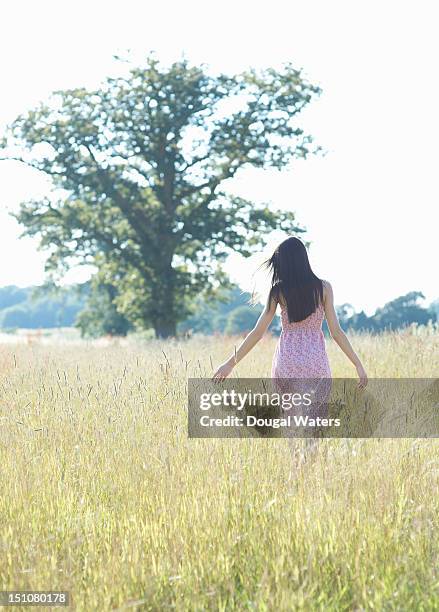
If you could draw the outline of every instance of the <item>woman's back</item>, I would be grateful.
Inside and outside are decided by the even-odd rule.
[[[295,322],[290,322],[289,320],[287,307],[284,303],[280,303],[281,312],[282,332],[321,332],[324,318],[324,308],[322,303],[320,303],[314,312],[306,318],[301,321]]]
[[[324,336],[322,330],[322,325],[324,318],[324,307],[321,301],[314,312],[304,319],[297,322],[290,322],[285,301],[280,298],[279,302],[281,310],[282,332],[277,344],[272,364],[272,378],[330,378],[331,374],[326,349]]]

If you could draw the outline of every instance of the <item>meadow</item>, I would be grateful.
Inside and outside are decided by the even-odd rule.
[[[125,610],[439,610],[439,445],[437,440],[324,440],[310,462],[295,464],[287,439],[222,439],[191,440],[187,438],[186,383],[188,376],[207,376],[232,350],[239,338],[215,336],[179,341],[10,343],[0,345],[0,589],[69,590],[74,610],[88,611]],[[434,377],[438,375],[439,331],[430,326],[374,336],[357,334],[351,338],[371,377]],[[235,375],[251,377],[268,376],[276,339],[268,335],[236,369]],[[328,340],[333,376],[354,376],[355,372],[338,348]]]

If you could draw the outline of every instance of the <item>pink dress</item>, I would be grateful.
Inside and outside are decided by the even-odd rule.
[[[289,323],[287,309],[281,303],[281,311],[282,331],[275,350],[272,363],[271,377],[288,379],[303,378],[313,379],[320,378],[332,378],[322,328],[324,317],[324,309],[321,303],[315,311],[305,319],[299,322]]]
[[[332,387],[331,372],[327,355],[322,326],[324,318],[324,309],[321,303],[311,315],[302,321],[289,323],[287,309],[281,304],[282,331],[273,358],[271,374],[275,388],[278,393],[287,394],[293,393],[308,394],[312,399],[310,405],[294,409],[296,414],[306,415],[312,418],[320,417],[325,419],[328,415],[328,403]],[[294,438],[299,437],[312,438],[319,437],[319,432],[313,427],[304,427],[300,429],[293,427],[285,432],[288,437]]]

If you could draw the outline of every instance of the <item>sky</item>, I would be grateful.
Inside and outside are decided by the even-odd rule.
[[[227,187],[238,195],[295,212],[298,223],[307,228],[306,240],[311,241],[310,259],[315,272],[332,283],[336,304],[348,303],[369,313],[388,301],[413,290],[423,291],[428,302],[439,297],[437,265],[438,196],[437,165],[439,82],[436,62],[439,52],[434,1],[295,1],[198,1],[151,3],[129,0],[59,2],[44,0],[34,3],[15,0],[2,6],[4,28],[0,40],[1,130],[20,113],[32,108],[54,90],[79,86],[93,87],[116,70],[113,55],[130,53],[139,60],[152,50],[165,64],[185,57],[195,64],[205,63],[213,71],[233,73],[249,68],[279,67],[288,60],[304,71],[304,75],[324,91],[304,113],[301,125],[326,151],[326,155],[294,163],[289,171],[245,170]],[[43,197],[51,186],[46,177],[13,161],[0,162],[0,286],[41,284],[44,279],[44,254],[38,250],[38,239],[20,238],[22,229],[10,215],[23,200]],[[274,235],[263,253],[247,260],[232,255],[226,267],[234,280],[247,290],[260,281],[251,274],[280,239]],[[88,269],[71,269],[64,282],[82,281],[90,274]]]

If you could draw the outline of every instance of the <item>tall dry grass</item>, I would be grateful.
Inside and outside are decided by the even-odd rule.
[[[236,339],[216,337],[177,342],[126,343],[119,346],[11,344],[0,348],[0,589],[69,589],[75,610],[137,609],[142,610],[439,610],[439,567],[438,522],[439,446],[437,441],[415,440],[324,440],[313,460],[293,470],[287,440],[188,440],[186,432],[186,377],[205,375],[230,352]],[[373,377],[437,377],[438,331],[414,329],[380,336],[357,336],[352,339]],[[268,337],[238,366],[237,375],[251,377],[268,376],[275,339]],[[354,370],[331,342],[328,347],[334,376],[352,376]]]

